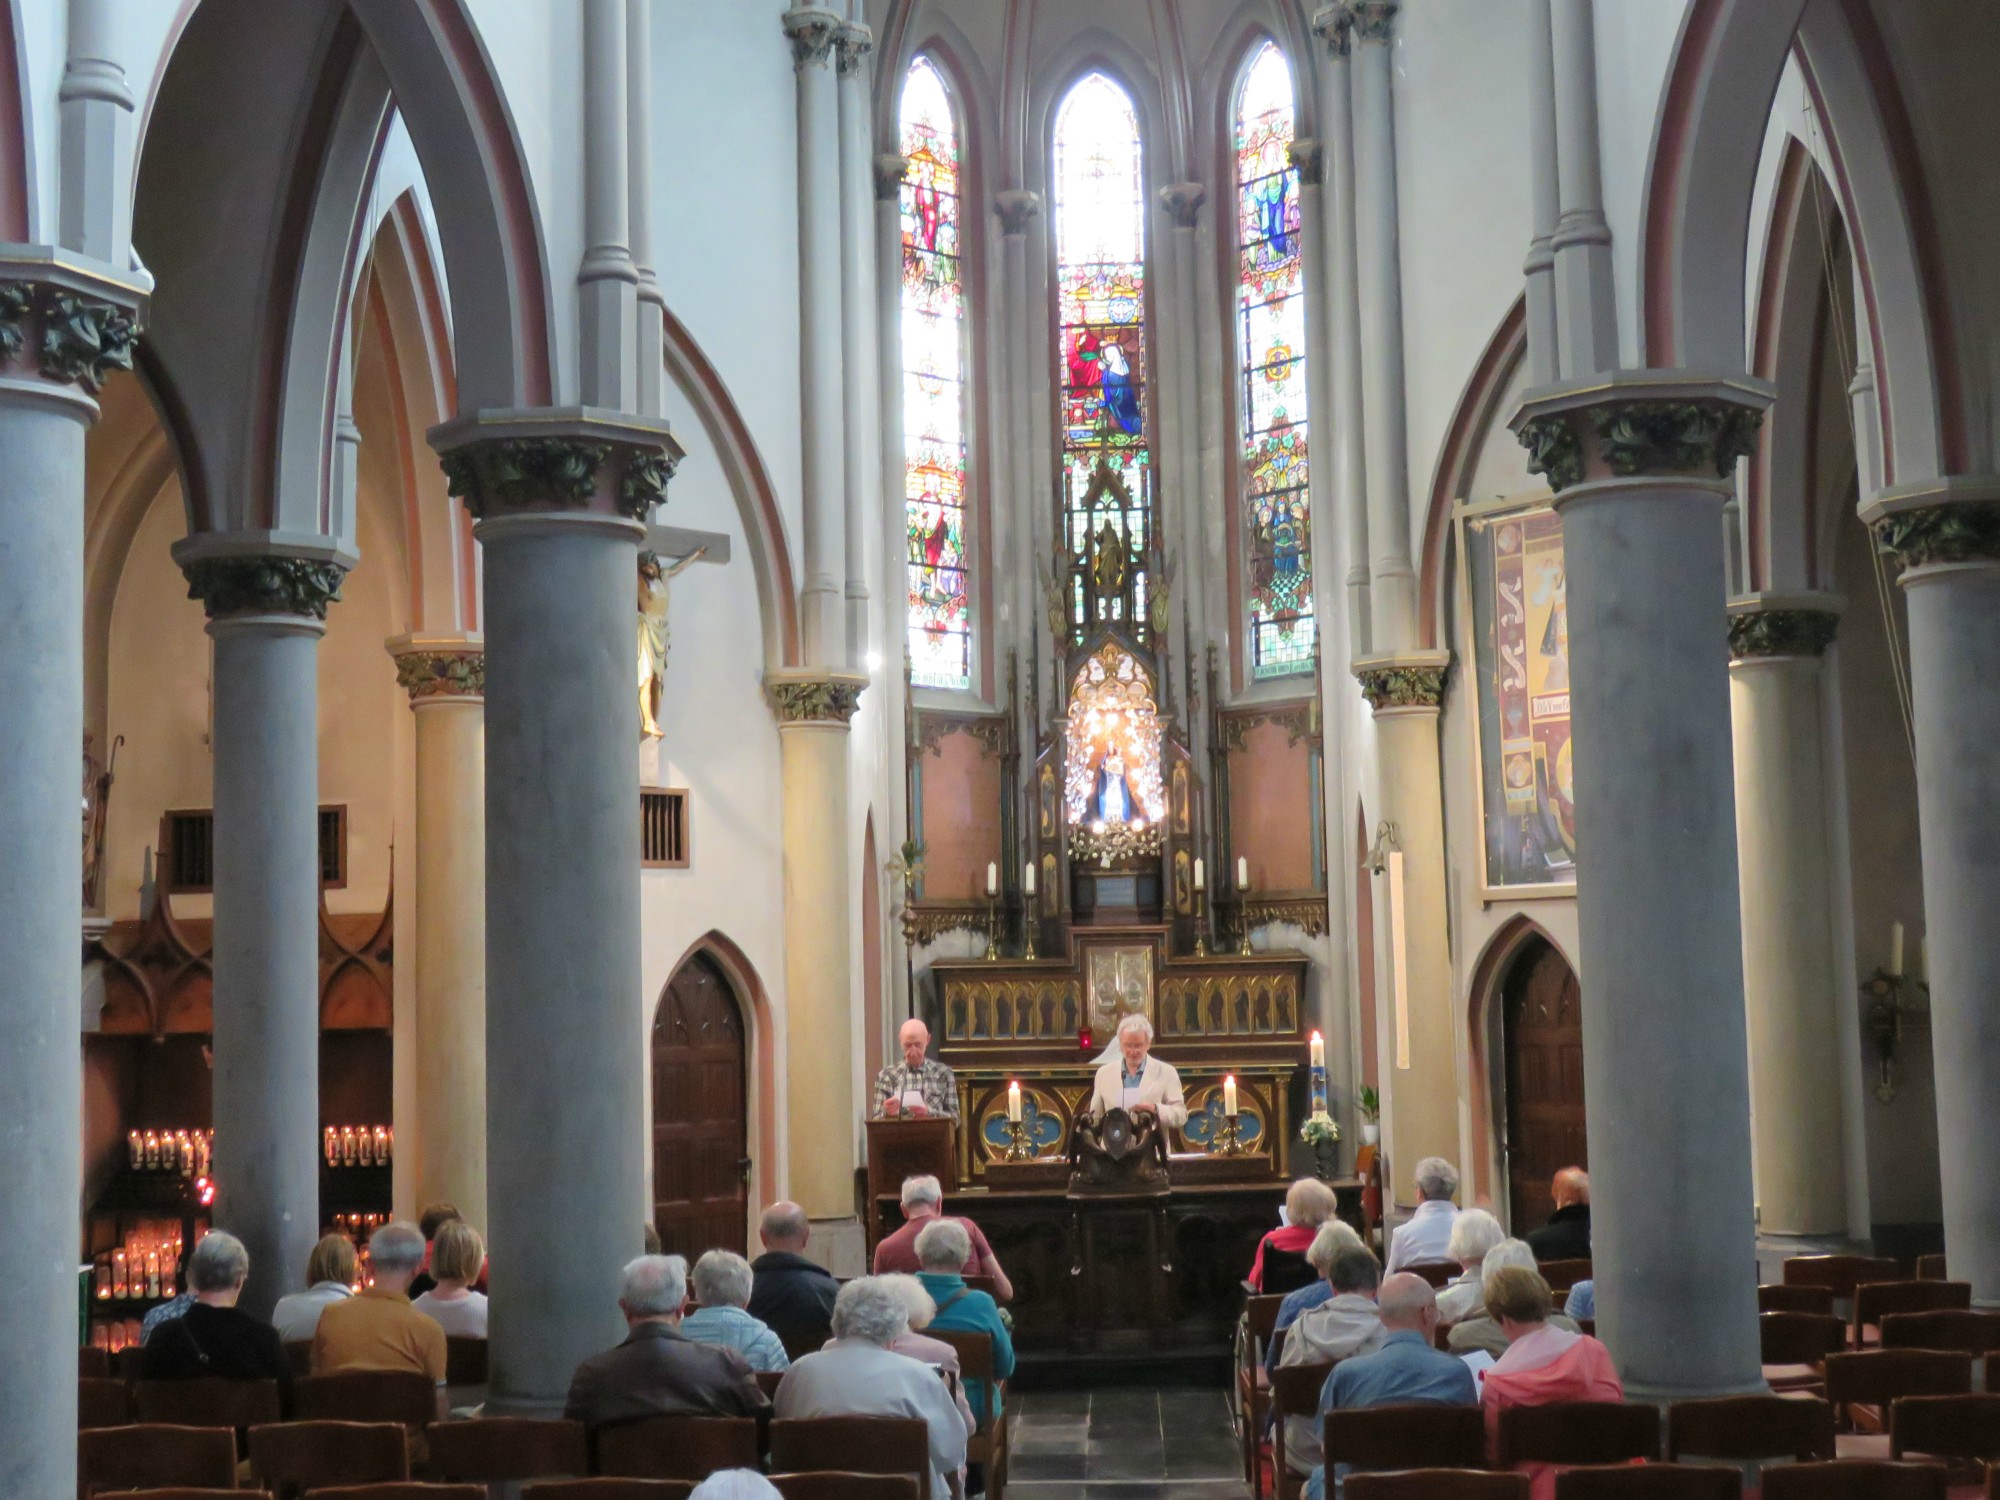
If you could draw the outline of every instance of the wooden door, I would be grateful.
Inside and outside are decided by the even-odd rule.
[[[710,957],[696,953],[674,974],[659,1004],[652,1036],[652,1061],[655,1224],[665,1252],[693,1259],[710,1248],[746,1250],[748,1179],[746,1088],[747,1052],[742,1014],[728,980]]]
[[[1582,1029],[1578,980],[1562,956],[1550,943],[1536,938],[1514,961],[1503,987],[1510,1197],[1513,1231],[1517,1236],[1544,1225],[1552,1212],[1550,1181],[1556,1171],[1568,1165],[1587,1166]]]

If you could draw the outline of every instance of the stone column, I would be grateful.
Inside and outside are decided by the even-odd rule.
[[[475,413],[432,430],[453,494],[467,501],[483,551],[483,614],[486,644],[486,1075],[492,1355],[490,1413],[551,1416],[560,1410],[576,1363],[624,1337],[614,1298],[620,1268],[641,1249],[644,1133],[640,939],[639,755],[632,599],[644,522],[681,453],[663,422],[577,409]]]
[[[122,63],[123,31],[131,18],[115,0],[72,0],[68,7],[68,50],[58,96],[60,120],[60,204],[58,233],[61,245],[103,264],[121,267],[130,264],[132,181],[136,135],[136,102]]]
[[[865,25],[846,25],[835,40],[839,127],[840,252],[842,324],[841,352],[844,447],[845,664],[852,670],[862,670],[873,646],[870,616],[868,521],[877,514],[879,461],[875,453],[879,427],[874,265],[874,162],[869,143],[871,82],[866,59],[873,46],[872,32]]]
[[[1042,618],[1037,581],[1043,555],[1037,543],[1038,517],[1048,513],[1047,471],[1039,471],[1034,459],[1033,390],[1027,329],[1043,327],[1030,308],[1029,273],[1029,238],[1040,221],[1041,199],[1032,191],[1013,189],[995,194],[995,210],[1001,226],[1006,329],[998,335],[1005,367],[1007,436],[1004,444],[996,444],[1012,477],[1007,512],[1015,538],[1014,609],[1022,622]],[[1025,630],[1029,656],[1052,649],[1038,629]]]
[[[213,1106],[217,1222],[239,1236],[250,1255],[250,1279],[240,1304],[262,1317],[296,1283],[319,1233],[319,914],[317,651],[329,602],[337,598],[343,567],[332,559],[233,549],[234,538],[196,534],[174,547],[194,597],[204,602],[214,647],[213,805],[214,809]]]
[[[1618,349],[1611,234],[1604,214],[1600,158],[1593,0],[1549,0],[1551,31],[1550,76],[1554,81],[1555,137],[1560,212],[1551,241],[1560,349],[1558,364],[1564,379],[1575,379],[1617,367]],[[1537,233],[1546,202],[1546,185],[1536,181]],[[1537,135],[1546,122],[1537,120]]]
[[[1731,759],[1723,550],[1718,514],[1739,457],[1749,452],[1769,389],[1744,380],[1699,380],[1677,373],[1632,372],[1532,392],[1513,425],[1557,495],[1566,553],[1579,846],[1578,909],[1599,1328],[1634,1399],[1661,1400],[1761,1389],[1735,812]]]
[[[1561,371],[1553,241],[1560,214],[1555,75],[1552,34],[1551,0],[1531,0],[1528,17],[1530,52],[1529,98],[1532,205],[1532,240],[1524,266],[1530,386],[1553,384]]]
[[[664,346],[665,305],[654,262],[652,226],[652,149],[653,145],[651,4],[638,2],[627,7],[626,69],[628,209],[630,248],[636,275],[636,412],[653,418],[663,414],[665,397]]]
[[[579,385],[584,404],[615,410],[630,410],[638,399],[638,370],[635,352],[639,322],[639,276],[630,247],[633,180],[628,165],[626,0],[582,0],[583,83],[584,252],[577,276]]]
[[[415,1180],[418,1203],[451,1202],[475,1225],[484,1227],[487,1221],[485,833],[485,662],[480,635],[438,637],[406,636],[390,643],[401,685],[408,692],[415,719],[416,809],[415,971],[418,1119]]]
[[[1947,1258],[1953,1278],[1972,1282],[1974,1306],[2000,1309],[2000,1020],[2000,854],[2000,584],[2000,509],[1993,480],[1945,480],[1885,493],[1863,508],[1881,547],[1899,563],[1907,605],[1934,1064]]]
[[[1180,494],[1201,495],[1199,389],[1201,374],[1200,302],[1197,295],[1198,225],[1207,190],[1198,182],[1171,183],[1159,190],[1158,199],[1173,226],[1171,257],[1174,317],[1174,369],[1166,389],[1173,396],[1177,478]],[[1226,520],[1222,506],[1185,505],[1168,512],[1177,522],[1178,536],[1163,541],[1168,550],[1177,547],[1187,556],[1226,556]],[[1199,656],[1198,642],[1211,639],[1208,590],[1192,587],[1183,598],[1186,616],[1165,621],[1166,632],[1191,656]],[[1161,366],[1156,362],[1151,377],[1158,392]],[[1167,403],[1155,401],[1155,411],[1164,413]],[[1156,416],[1154,431],[1159,433],[1165,425]]]
[[[0,642],[0,846],[8,855],[0,865],[0,1088],[7,1119],[0,1131],[0,1281],[13,1289],[0,1303],[0,1494],[38,1500],[69,1500],[76,1492],[76,1395],[69,1374],[77,1328],[82,1095],[80,1049],[82,880],[78,791],[83,728],[82,649],[85,433],[98,412],[93,396],[110,366],[130,367],[138,290],[11,254],[0,265]]]
[[[1768,1235],[1843,1236],[1847,1233],[1845,1097],[1842,1027],[1853,1025],[1853,996],[1843,993],[1833,923],[1832,852],[1828,837],[1829,768],[1823,702],[1823,654],[1838,628],[1840,600],[1829,594],[1796,596],[1758,595],[1731,601],[1729,627],[1738,851],[1753,1128],[1760,1232]]]
[[[848,727],[867,679],[847,673],[791,672],[767,674],[766,684],[779,725],[782,761],[785,976],[785,1035],[790,1196],[815,1220],[853,1220],[853,1181],[860,1116],[855,1101],[850,971],[852,877],[848,865]]]

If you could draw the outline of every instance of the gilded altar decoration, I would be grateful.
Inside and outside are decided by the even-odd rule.
[[[1064,812],[1071,830],[1088,830],[1102,839],[1121,827],[1136,835],[1153,830],[1152,854],[1158,850],[1156,825],[1167,815],[1161,772],[1161,727],[1148,672],[1130,652],[1113,640],[1086,658],[1073,679],[1065,732]]]
[[[1053,1156],[1061,1150],[1071,1112],[1060,1097],[1033,1085],[1026,1085],[1020,1090],[1021,1120],[1010,1123],[1004,1099],[982,1119],[979,1132],[980,1148],[987,1160],[1023,1158],[1009,1155],[1015,1144],[1009,1125],[1016,1122],[1020,1128],[1020,1143],[1031,1157]]]
[[[1127,1015],[1138,1014],[1151,1019],[1153,1008],[1153,948],[1148,945],[1091,948],[1088,955],[1087,1020],[1095,1036],[1114,1037],[1118,1026]]]
[[[1254,1094],[1246,1089],[1239,1095],[1237,1112],[1232,1116],[1225,1112],[1226,1099],[1223,1086],[1218,1083],[1191,1088],[1186,1095],[1190,1117],[1179,1133],[1191,1147],[1214,1154],[1236,1154],[1265,1150],[1268,1145],[1266,1123]],[[1233,1130],[1224,1123],[1232,1117],[1235,1122]]]

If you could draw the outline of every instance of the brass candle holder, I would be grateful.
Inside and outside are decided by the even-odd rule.
[[[1241,1139],[1239,1114],[1227,1114],[1219,1116],[1219,1123],[1214,1136],[1210,1154],[1232,1158],[1244,1154],[1246,1149]]]
[[[1008,1143],[1002,1154],[1002,1160],[1009,1162],[1018,1162],[1034,1159],[1035,1151],[1028,1139],[1027,1129],[1023,1120],[1009,1119],[1006,1123]]]
[[[1195,935],[1193,952],[1196,957],[1209,957],[1206,939],[1207,922],[1206,917],[1206,891],[1198,888],[1194,894],[1195,898],[1194,902],[1195,908],[1193,921]]]
[[[1025,898],[1023,914],[1023,959],[1028,960],[1036,960],[1038,956],[1036,948],[1036,932],[1038,921],[1034,908],[1034,897],[1029,895]]]
[[[984,955],[985,961],[995,961],[999,958],[997,918],[995,898],[989,895],[987,899],[987,913],[986,926],[987,944]]]

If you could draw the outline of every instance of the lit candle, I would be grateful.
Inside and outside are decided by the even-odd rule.
[[[1904,962],[1904,930],[1902,922],[1894,922],[1891,927],[1890,944],[1890,954],[1887,973],[1892,977],[1902,977]]]
[[[1310,1038],[1310,1062],[1312,1067],[1316,1069],[1324,1067],[1324,1045],[1321,1033],[1315,1029]]]
[[[1024,865],[1023,874],[1024,881],[1023,890],[1026,895],[1033,896],[1036,892],[1036,872],[1034,863],[1030,861]]]
[[[389,1165],[389,1132],[385,1126],[376,1126],[373,1131],[374,1141],[374,1159],[378,1166]]]
[[[996,862],[988,862],[986,876],[986,890],[989,897],[997,896],[998,888],[998,868]]]
[[[1237,885],[1240,890],[1249,890],[1249,873],[1247,857],[1239,856],[1237,862]]]
[[[144,1143],[142,1134],[136,1130],[128,1131],[129,1166],[134,1170],[141,1169],[144,1163]]]
[[[1019,1123],[1022,1119],[1022,1101],[1019,1081],[1010,1081],[1008,1089],[1008,1118],[1010,1122]]]
[[[340,1154],[339,1134],[336,1127],[329,1125],[324,1128],[324,1144],[326,1160],[329,1166],[338,1165]]]
[[[1232,1075],[1226,1075],[1224,1082],[1224,1093],[1223,1114],[1234,1118],[1239,1113],[1237,1087],[1236,1081]]]
[[[1194,860],[1193,871],[1193,889],[1198,892],[1205,890],[1205,864],[1202,858],[1198,857]]]

